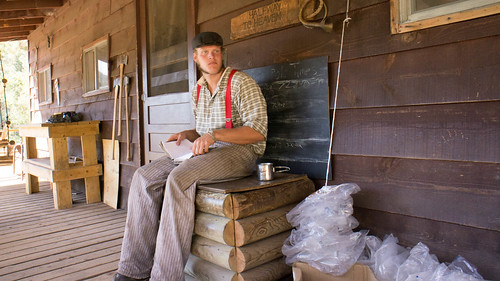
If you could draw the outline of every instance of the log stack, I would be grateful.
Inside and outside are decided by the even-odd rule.
[[[278,280],[292,273],[291,268],[285,264],[281,249],[283,242],[289,235],[292,228],[286,218],[286,213],[315,190],[313,182],[304,175],[284,174],[278,174],[273,181],[258,181],[256,176],[220,183],[203,183],[198,185],[196,197],[196,208],[195,225],[191,251],[191,255],[185,268],[186,280],[204,280],[233,281],[237,280],[270,281]]]

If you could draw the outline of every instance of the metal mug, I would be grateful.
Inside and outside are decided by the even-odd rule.
[[[274,173],[279,173],[283,172],[290,171],[290,168],[286,166],[273,166],[273,163],[259,163],[257,167],[257,172],[258,180],[263,181],[269,181],[274,179]],[[276,170],[279,169],[281,170]]]

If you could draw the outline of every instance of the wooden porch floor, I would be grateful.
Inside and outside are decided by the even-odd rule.
[[[39,193],[27,195],[24,189],[24,185],[20,179],[12,174],[12,167],[0,167],[0,280],[108,280],[112,280],[112,276],[116,272],[120,255],[121,245],[126,217],[126,212],[122,210],[116,210],[102,203],[86,204],[84,194],[73,195],[74,204],[73,208],[64,210],[54,210],[53,205],[52,193],[48,182],[41,184]]]

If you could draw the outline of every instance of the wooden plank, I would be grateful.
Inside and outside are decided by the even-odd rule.
[[[49,180],[49,181],[53,181],[53,174],[52,170],[44,165],[37,165],[42,163],[40,162],[42,161],[37,161],[34,159],[29,159],[23,162],[23,172],[27,174]],[[46,160],[50,167],[50,160],[47,157]],[[30,194],[33,192],[28,192],[26,193]]]
[[[101,262],[98,261],[97,264],[92,263],[88,265],[88,267],[84,264],[80,270],[70,274],[66,274],[57,278],[51,280],[74,280],[78,278],[82,278],[86,281],[88,277],[94,277],[98,274],[95,272],[107,272],[112,271],[116,273],[118,269],[118,264],[120,256],[118,253],[111,256],[109,256]],[[108,280],[110,279],[105,279]]]
[[[233,219],[239,219],[273,210],[290,204],[299,202],[316,190],[311,180],[304,178],[301,180],[292,182],[263,189],[247,192],[236,193],[232,194],[233,210],[230,214],[228,209],[225,212],[226,216]]]
[[[8,19],[39,18],[43,18],[47,16],[48,14],[53,13],[53,9],[28,9],[24,10],[16,10],[0,11],[0,18],[4,19]]]
[[[338,108],[350,108],[434,104],[464,102],[499,100],[500,85],[496,81],[496,74],[500,72],[500,53],[490,46],[500,45],[500,36],[493,36],[477,40],[465,41],[453,44],[448,44],[378,56],[366,57],[342,62],[342,78],[339,85]],[[330,81],[336,81],[336,72],[330,72]],[[330,68],[337,69],[337,64],[331,64]],[[359,77],[364,77],[360,81]]]
[[[228,245],[240,247],[269,237],[276,234],[284,232],[292,228],[286,217],[286,213],[290,211],[296,204],[291,204],[265,213],[259,214],[234,221],[234,232],[233,236],[235,241],[231,241],[225,240]]]
[[[231,19],[231,39],[234,40],[239,39],[258,33],[284,27],[299,22],[297,15],[299,14],[299,0],[282,0],[251,10],[245,12],[238,16]]]
[[[3,259],[0,263],[5,266],[22,263],[23,262],[33,261],[47,256],[52,254],[56,254],[61,252],[70,251],[82,247],[88,247],[94,244],[104,242],[113,239],[119,239],[123,237],[123,231],[125,223],[123,222],[119,227],[109,230],[98,228],[94,235],[89,235],[87,239],[83,234],[74,238],[64,240],[63,238],[59,237],[58,240],[59,241],[45,247],[40,246],[39,239],[34,249],[12,249],[12,254],[7,258]],[[85,235],[87,235],[89,231],[84,231]]]
[[[98,217],[90,218],[86,220],[82,221],[77,221],[76,223],[70,222],[61,222],[57,225],[52,225],[44,227],[38,227],[36,232],[38,236],[63,235],[66,233],[71,234],[77,232],[79,228],[89,227],[93,226],[96,228],[104,225],[117,218],[122,217],[119,213],[114,216]],[[24,240],[27,243],[30,239],[34,241],[38,241],[37,237],[33,235],[33,230],[28,230],[20,231],[16,233],[3,236],[0,241],[4,245],[0,245],[0,249],[8,249],[7,243]]]
[[[461,255],[467,260],[478,268],[478,272],[487,280],[494,280],[500,273],[500,268],[497,261],[500,260],[500,236],[497,231],[468,227],[452,223],[448,223],[432,220],[360,208],[355,208],[354,212],[354,216],[359,220],[361,229],[369,229],[371,234],[382,238],[386,235],[392,233],[399,239],[399,244],[409,247],[413,247],[419,242],[426,244],[429,248],[431,254],[436,254],[440,262],[451,262],[457,255]]]
[[[37,151],[37,147],[36,138],[32,137],[23,137],[23,142],[25,145],[25,147],[23,151],[24,157],[24,159],[37,158],[38,154]],[[39,192],[39,188],[38,177],[28,174],[27,173],[26,184],[26,193],[29,194]]]
[[[296,181],[307,179],[305,175],[289,174],[284,173],[282,174],[276,174],[274,180],[270,181],[259,181],[255,175],[250,176],[243,178],[235,180],[229,180],[222,182],[211,183],[207,181],[208,182],[202,182],[197,185],[198,190],[204,190],[216,193],[230,193],[250,191],[255,190],[268,188],[273,186],[285,184]]]
[[[69,168],[64,170],[56,171],[52,171],[52,177],[53,181],[58,181],[78,179],[85,178],[95,178],[103,174],[101,164],[97,164],[93,165],[84,166]],[[89,185],[89,189],[88,191],[92,193],[90,195],[87,191],[87,199],[91,199],[89,203],[100,202],[100,191],[98,191],[99,187],[99,182],[96,187],[95,182],[94,185]],[[87,183],[86,188],[87,190]]]
[[[61,0],[50,0],[36,1],[22,0],[18,0],[16,1],[6,1],[6,3],[2,3],[2,7],[0,10],[10,10],[29,9],[50,8],[55,8],[59,7],[63,5],[63,1]]]
[[[375,210],[469,226],[500,231],[500,222],[497,217],[500,198],[500,187],[498,177],[500,173],[500,163],[484,163],[395,158],[334,155],[334,171],[335,179],[333,183],[355,182],[361,187],[361,191],[353,196],[355,206]]]
[[[116,264],[119,260],[120,252],[116,253],[110,253],[109,255],[82,262],[79,263],[78,267],[68,267],[62,268],[56,271],[52,271],[40,274],[37,274],[27,278],[18,279],[19,281],[36,280],[75,280],[72,278],[77,278],[77,276],[81,276],[89,270],[98,270],[96,267],[106,264],[110,262]]]
[[[103,198],[103,202],[114,209],[118,208],[119,182],[119,154],[120,156],[119,142],[115,139],[115,144],[114,159],[116,160],[112,160],[112,140],[103,139],[103,148],[104,170],[104,181]]]
[[[60,270],[70,266],[77,266],[81,263],[91,259],[101,258],[107,256],[111,253],[121,253],[121,239],[113,243],[113,247],[102,248],[93,247],[91,246],[86,249],[92,252],[78,250],[70,252],[71,254],[53,256],[52,262],[43,260],[38,260],[29,265],[27,269],[25,268],[21,271],[1,276],[7,280],[17,280],[30,277],[39,278],[35,276],[42,274],[47,274],[55,270]],[[49,262],[48,264],[44,264],[44,262]],[[81,278],[82,276],[77,276]]]
[[[229,265],[231,270],[239,273],[247,271],[262,265],[264,265],[282,256],[283,256],[281,250],[283,243],[290,234],[290,230],[273,236],[248,245],[241,247],[235,247],[231,252],[229,258]]]
[[[333,154],[379,156],[430,159],[457,160],[487,162],[497,162],[500,157],[500,146],[497,145],[497,141],[500,137],[500,120],[499,101],[471,103],[434,105],[414,107],[400,107],[338,110],[337,114],[333,147]]]
[[[222,4],[220,0],[206,0],[204,1],[200,1],[197,5],[197,9],[198,11],[197,16],[196,23],[199,24],[203,22],[217,17],[252,4],[256,2],[263,2],[258,0],[251,0],[229,1],[225,1]]]

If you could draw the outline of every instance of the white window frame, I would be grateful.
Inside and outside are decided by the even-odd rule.
[[[82,89],[84,97],[92,96],[100,94],[109,92],[110,90],[109,51],[109,37],[110,36],[106,35],[87,45],[82,48]],[[105,53],[104,57],[99,58],[96,56],[97,52],[97,49],[103,47],[104,47]],[[93,54],[93,65],[87,65],[86,54]],[[105,77],[106,78],[99,80],[99,67],[106,69],[105,70]],[[94,82],[92,86],[88,87],[88,78],[87,73],[91,73]],[[100,82],[104,82],[104,85],[99,87]],[[91,71],[87,71],[88,68]],[[99,61],[101,64],[100,66]]]
[[[37,81],[38,101],[39,105],[50,104],[52,103],[52,87],[51,70],[51,66],[50,64],[44,67],[43,67],[38,70]]]
[[[394,34],[408,32],[457,22],[500,13],[500,0],[458,0],[454,2],[426,9],[421,11],[413,12],[412,6],[413,0],[390,0],[391,10],[391,32]]]

